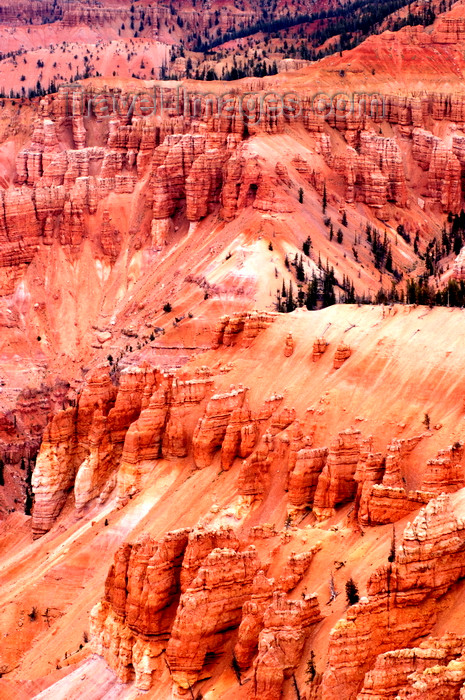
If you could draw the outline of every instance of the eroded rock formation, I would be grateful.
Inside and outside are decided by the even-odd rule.
[[[355,698],[364,678],[365,673],[373,667],[376,654],[409,646],[432,629],[437,613],[437,600],[443,597],[454,583],[465,575],[465,523],[454,514],[453,506],[447,494],[431,501],[405,529],[402,540],[397,549],[394,562],[378,569],[369,580],[366,600],[349,608],[346,618],[337,623],[331,633],[328,655],[328,668],[323,677],[322,696],[325,700],[331,700],[343,694],[349,699]]]

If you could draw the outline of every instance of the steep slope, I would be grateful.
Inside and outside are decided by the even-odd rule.
[[[104,465],[111,448],[114,491],[102,486],[78,512],[74,504],[83,482],[77,480],[60,516],[50,532],[33,543],[27,517],[10,515],[3,526],[2,615],[9,640],[2,654],[5,693],[17,688],[46,697],[72,696],[75,691],[95,698],[114,691],[116,680],[90,652],[86,639],[128,685],[120,688],[121,697],[132,697],[134,683],[149,690],[149,697],[165,697],[173,677],[175,687],[200,689],[204,697],[280,697],[293,697],[293,674],[304,697],[307,662],[313,650],[318,674],[312,686],[325,697],[354,697],[364,681],[363,673],[336,691],[331,677],[346,678],[339,649],[350,632],[358,648],[365,608],[379,608],[378,635],[383,629],[383,578],[392,544],[392,525],[362,526],[353,505],[361,475],[369,453],[389,454],[391,444],[407,445],[398,464],[401,485],[390,489],[394,501],[402,490],[420,493],[438,451],[463,442],[463,396],[460,310],[396,307],[389,311],[340,305],[316,312],[300,311],[270,319],[261,330],[253,318],[240,329],[239,317],[211,336],[212,348],[184,366],[173,386],[183,397],[184,458],[157,451],[173,447],[169,417],[158,434],[153,412],[165,380],[147,367],[122,373],[114,407],[88,445],[81,436],[77,453],[62,430],[56,438],[64,456],[80,453],[83,462]],[[430,602],[408,634],[393,629],[391,647],[373,638],[364,672],[374,667],[377,654],[412,643],[425,634],[464,633],[462,615],[456,613],[461,591],[459,562],[465,547],[459,535],[464,512],[462,488],[446,502],[442,496],[425,510],[431,541],[407,560],[424,562],[429,550],[446,574],[415,584],[402,546],[402,533],[422,505],[418,502],[395,524],[398,544],[392,577],[400,592],[390,598],[391,621],[419,596]],[[308,450],[327,447],[327,463],[317,466],[317,492],[297,514],[291,502],[290,477]],[[368,601],[348,610],[347,619],[357,623],[340,622],[328,639],[329,630],[345,615],[344,584],[352,576]],[[101,409],[86,405],[85,390],[77,403],[77,430],[82,437]],[[33,485],[53,469],[46,440],[40,452]],[[105,433],[117,418],[126,435],[121,457],[115,458],[120,432]],[[336,370],[333,361],[341,342],[351,346],[351,356]],[[406,528],[403,543],[423,541],[421,518],[412,530]],[[226,453],[230,455],[235,426],[241,428],[231,467],[220,469]],[[329,345],[317,363],[313,359],[314,339],[324,337]],[[235,645],[243,691],[231,665]],[[289,332],[295,345],[291,356],[284,355]],[[43,497],[34,504],[33,522],[42,512]],[[136,396],[143,397],[142,414],[134,416]],[[461,483],[443,481],[441,489],[459,490]],[[150,416],[151,433],[144,432],[144,412]],[[322,514],[318,493],[328,493]],[[336,490],[341,475],[350,489]],[[430,608],[438,598],[437,623]],[[46,669],[54,667],[56,676],[44,677]],[[424,413],[430,415],[430,430],[424,426]],[[103,596],[106,577],[105,601],[89,612]],[[205,614],[192,613],[204,604]],[[127,404],[129,384],[134,398]]]

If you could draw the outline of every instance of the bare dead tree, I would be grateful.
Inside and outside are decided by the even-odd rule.
[[[338,596],[338,592],[336,591],[333,573],[331,572],[329,585],[330,591],[330,598],[329,602],[332,602]]]

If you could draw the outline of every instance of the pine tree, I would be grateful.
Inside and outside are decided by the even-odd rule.
[[[311,239],[309,235],[306,240],[304,242],[302,246],[302,249],[305,255],[308,257],[310,256],[311,243]]]
[[[392,527],[392,532],[391,543],[390,552],[388,557],[388,561],[391,563],[395,561],[396,545],[396,535],[394,523]]]
[[[293,296],[293,290],[292,281],[290,281],[289,284],[289,288],[286,306],[286,309],[288,313],[294,311],[296,307]]]
[[[4,486],[4,463],[2,459],[0,459],[0,486]]]
[[[314,272],[312,278],[312,279],[308,286],[307,292],[305,303],[307,309],[312,310],[316,308],[318,299],[318,281]]]
[[[344,227],[347,227],[347,222],[348,224],[346,211],[344,211],[342,216],[342,220],[341,222]]]
[[[299,199],[299,203],[303,203],[304,199],[304,191],[302,187],[301,188],[300,186],[298,195]]]
[[[303,265],[303,260],[301,255],[299,260],[296,266],[296,272],[297,280],[300,281],[305,281],[305,273]]]
[[[340,244],[342,244],[343,240],[343,232],[341,228],[339,228],[337,232],[337,242]]]
[[[350,578],[345,584],[346,594],[346,598],[349,605],[351,606],[359,602],[360,597],[359,596],[358,588],[353,579],[354,578]]]
[[[322,209],[323,213],[326,213],[327,205],[327,198],[326,181],[324,184],[323,194],[322,205]]]

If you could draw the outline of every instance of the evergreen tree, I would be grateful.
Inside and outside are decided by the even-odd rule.
[[[359,602],[359,595],[358,588],[353,579],[354,578],[350,578],[345,585],[346,593],[346,597],[349,607]]]
[[[333,269],[330,271],[326,270],[323,282],[323,307],[327,307],[336,303],[336,298],[334,288],[336,282]]]
[[[394,523],[392,527],[392,532],[391,543],[390,552],[388,557],[388,561],[391,563],[395,561],[396,545],[396,535]]]
[[[297,280],[300,281],[305,281],[305,273],[303,265],[303,260],[301,255],[299,260],[296,266],[296,272]]]
[[[314,272],[312,278],[312,279],[308,286],[306,298],[305,303],[307,309],[310,310],[316,309],[317,305],[318,297],[318,281]]]
[[[287,300],[286,305],[286,311],[289,313],[295,310],[296,306],[296,303],[294,302],[292,281],[290,281],[289,284],[289,288]]]
[[[306,240],[304,242],[302,246],[302,249],[305,255],[308,257],[310,256],[310,252],[311,246],[312,245],[310,236],[308,236]]]

